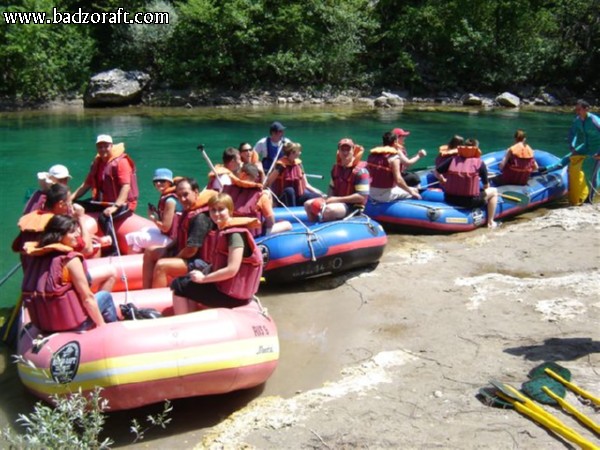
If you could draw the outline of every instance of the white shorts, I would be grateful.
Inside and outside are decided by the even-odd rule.
[[[151,227],[147,227],[134,232],[128,233],[126,236],[126,240],[129,247],[134,253],[140,253],[144,249],[153,246],[165,246],[171,243],[172,239],[171,239],[156,228]]]
[[[392,188],[378,188],[370,187],[369,197],[376,201],[381,202],[390,202],[398,200],[411,198],[411,194],[400,187],[396,186]]]

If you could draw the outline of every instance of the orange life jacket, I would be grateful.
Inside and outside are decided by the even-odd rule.
[[[503,184],[526,185],[534,168],[534,151],[530,146],[522,142],[519,142],[508,149],[509,155],[507,162],[502,171],[501,182]]]

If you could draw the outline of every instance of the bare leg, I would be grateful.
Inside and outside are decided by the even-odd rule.
[[[498,193],[496,188],[487,188],[485,191],[486,195],[487,205],[487,212],[488,216],[487,225],[488,228],[493,228],[496,226],[496,222],[494,221],[494,217],[496,209],[498,198]]]
[[[143,283],[142,287],[145,289],[152,288],[152,282],[155,266],[158,260],[164,257],[166,253],[166,247],[150,247],[144,251],[143,262],[142,279]]]
[[[173,309],[174,315],[179,315],[188,313],[189,311],[188,299],[184,297],[178,296],[174,294],[173,295]]]
[[[104,265],[96,268],[93,271],[91,287],[94,292],[103,290],[111,293],[117,278],[117,268],[113,265]]]
[[[286,231],[290,231],[292,229],[292,225],[289,221],[285,220],[274,223],[271,234],[284,232]]]
[[[169,278],[173,278],[185,275],[188,271],[186,261],[180,258],[163,258],[158,260],[154,268],[154,271],[152,279],[152,288],[168,287]]]

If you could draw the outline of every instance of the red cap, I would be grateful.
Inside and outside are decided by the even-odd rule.
[[[396,128],[392,130],[393,133],[399,137],[407,136],[411,134],[410,133],[409,131],[406,131],[400,128]]]
[[[351,139],[347,138],[342,138],[338,143],[338,147],[340,147],[344,145],[348,145],[349,146],[354,147],[355,144],[354,143]]]

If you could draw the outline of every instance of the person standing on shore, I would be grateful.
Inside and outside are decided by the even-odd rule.
[[[136,208],[138,199],[138,189],[135,164],[131,158],[127,155],[123,144],[113,145],[113,140],[111,136],[102,134],[97,137],[96,142],[97,155],[94,159],[90,170],[85,180],[72,194],[71,200],[75,201],[92,188],[92,200],[80,202],[87,212],[101,212],[98,218],[99,225],[105,235],[113,237],[113,241],[105,256],[110,256],[118,254],[118,243],[114,241],[114,231],[112,223],[122,221],[133,214]]]
[[[281,123],[276,121],[271,124],[269,131],[270,132],[269,136],[262,138],[255,144],[254,149],[262,160],[262,165],[267,177],[273,164],[282,156],[282,149],[284,144],[291,141],[283,136],[286,128]]]
[[[600,160],[600,117],[589,112],[590,105],[587,101],[579,99],[576,104],[575,109],[576,116],[569,131],[568,140],[572,154],[569,159],[569,200],[572,205],[580,205],[587,200],[592,203],[600,187],[599,172]]]

